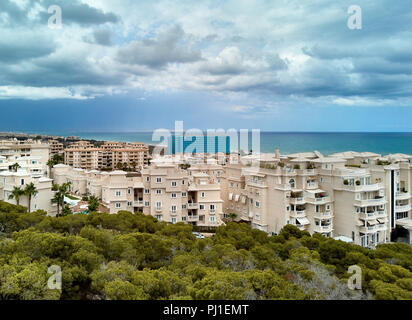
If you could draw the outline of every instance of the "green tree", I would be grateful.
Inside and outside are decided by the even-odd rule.
[[[11,193],[8,198],[9,199],[15,199],[17,204],[18,205],[19,205],[20,197],[25,194],[24,190],[23,190],[19,187],[14,187]]]
[[[33,196],[37,195],[38,191],[34,184],[32,183],[28,184],[27,184],[24,190],[24,194],[28,197],[28,211],[30,214],[31,210],[31,204],[32,196]]]
[[[52,203],[56,203],[57,205],[57,213],[56,217],[60,217],[60,207],[64,209],[64,198],[68,196],[69,194],[69,189],[71,184],[72,183],[68,182],[58,186],[60,185],[54,184],[51,190],[55,191],[54,197],[51,199]]]
[[[20,167],[21,166],[17,163],[13,163],[15,164],[11,165],[11,169],[15,172],[17,172],[17,171]]]
[[[98,210],[99,206],[99,199],[95,196],[93,195],[89,197],[88,208],[88,212],[94,212]]]

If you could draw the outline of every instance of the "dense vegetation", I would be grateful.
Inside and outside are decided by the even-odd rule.
[[[312,236],[292,226],[286,226],[278,236],[270,236],[245,224],[230,223],[218,229],[214,237],[198,240],[192,235],[192,226],[181,224],[169,225],[152,217],[124,212],[114,215],[99,213],[69,215],[56,218],[47,216],[41,211],[27,213],[25,208],[0,202],[0,299],[372,299],[412,299],[412,248],[404,244],[387,244],[378,246],[375,251],[316,235]],[[363,290],[352,291],[347,288],[348,267],[356,264],[362,268]],[[48,268],[55,264],[62,268],[62,290],[52,290],[47,287],[49,277]]]

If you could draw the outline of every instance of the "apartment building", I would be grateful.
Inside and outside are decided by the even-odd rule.
[[[100,168],[102,163],[102,156],[101,149],[91,146],[84,144],[86,145],[73,145],[68,148],[64,149],[64,158],[65,164],[71,166],[75,168],[80,168],[90,170],[95,170]]]
[[[116,213],[123,210],[138,212],[153,216],[160,220],[172,223],[183,222],[205,226],[217,226],[221,224],[222,207],[223,201],[220,197],[220,185],[213,180],[210,176],[204,173],[193,173],[190,177],[187,171],[182,169],[176,164],[154,164],[143,169],[140,175],[130,174],[123,171],[102,172],[95,170],[76,169],[66,165],[56,165],[53,169],[53,176],[56,184],[61,184],[67,182],[71,183],[71,193],[78,196],[87,195],[94,195],[101,199],[103,204],[109,209],[110,213]]]
[[[8,202],[13,204],[17,204],[16,199],[9,199],[9,197],[12,193],[14,187],[21,188],[23,191],[28,184],[33,183],[38,193],[32,195],[31,202],[31,211],[42,210],[46,211],[51,215],[55,215],[57,211],[56,205],[51,203],[54,193],[52,190],[52,179],[45,177],[40,177],[32,174],[25,169],[20,169],[16,172],[12,171],[4,171],[0,172],[0,200]],[[22,194],[19,201],[20,205],[28,207],[29,197]]]
[[[106,142],[101,147],[97,148],[88,142],[84,141],[78,141],[65,150],[65,164],[78,168],[89,170],[97,170],[108,169],[113,170],[127,167],[135,170],[143,168],[144,166],[148,164],[149,154],[149,148],[145,145],[141,143]]]
[[[367,247],[372,247],[380,243],[390,241],[395,233],[409,232],[409,242],[411,238],[412,225],[409,188],[412,174],[411,165],[412,157],[405,155],[390,155],[384,158],[374,153],[364,153],[348,152],[325,157],[317,152],[282,156],[264,155],[259,168],[252,167],[252,162],[258,160],[248,156],[242,158],[242,164],[226,166],[222,186],[222,198],[224,202],[224,213],[228,215],[234,213],[242,220],[250,223],[254,227],[276,235],[287,224],[292,224],[311,233],[319,233],[329,237],[335,237]]]
[[[46,164],[50,157],[50,147],[49,145],[38,140],[34,140],[28,139],[29,140],[20,141],[16,139],[11,139],[7,140],[0,140],[0,157],[4,157],[5,162],[16,162],[18,158],[29,157],[38,157],[42,163]]]
[[[54,155],[60,154],[64,154],[64,148],[63,144],[56,140],[49,140],[48,143],[50,146],[50,155],[51,159]]]

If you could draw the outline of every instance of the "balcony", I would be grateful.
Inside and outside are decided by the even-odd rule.
[[[157,212],[162,212],[163,208],[161,207],[156,207],[155,210]]]
[[[334,216],[333,215],[331,211],[326,211],[322,212],[316,212],[314,213],[314,217],[321,220],[324,219],[330,219]]]
[[[319,189],[318,188],[318,183],[316,182],[310,182],[312,183],[307,183],[306,185],[306,189],[309,190]]]
[[[331,198],[328,196],[324,196],[326,197],[316,197],[314,198],[306,197],[306,202],[313,204],[319,205],[324,204],[331,202]]]
[[[143,207],[144,206],[144,202],[142,201],[133,201],[133,206],[136,207]]]
[[[398,212],[406,212],[410,210],[411,208],[410,204],[406,204],[408,205],[399,205],[395,206],[395,211]]]
[[[294,218],[301,217],[305,217],[306,215],[306,214],[305,210],[301,210],[299,211],[291,211],[290,214],[291,217],[296,217]]]
[[[304,198],[305,197],[290,197],[290,204],[294,204],[297,205],[301,204],[305,204],[306,202]]]
[[[409,192],[397,192],[396,195],[396,200],[407,200],[411,198],[411,196]]]
[[[199,207],[198,203],[188,203],[188,208],[191,209],[198,209],[198,205]]]
[[[187,220],[192,222],[199,221],[199,216],[195,215],[197,216],[187,216]]]
[[[366,226],[360,226],[359,228],[360,232],[365,233],[373,233],[377,231],[377,227],[374,225],[375,226],[370,226],[364,227]]]
[[[314,231],[318,233],[328,233],[333,231],[333,227],[331,223],[330,225],[322,225],[324,226],[319,225],[315,225],[314,227]]]
[[[309,176],[313,176],[317,174],[317,173],[316,169],[299,169],[298,171],[297,169],[297,174],[300,175]]]
[[[359,218],[364,219],[362,220],[372,219],[376,219],[376,217],[377,217],[375,212],[374,211],[372,212],[360,212],[359,214]]]
[[[383,231],[387,230],[387,225],[385,224],[379,224],[375,226],[376,230],[379,231]]]
[[[377,206],[386,204],[386,199],[383,195],[382,197],[377,197],[373,199],[367,199],[357,200],[355,201],[357,205],[364,206]]]

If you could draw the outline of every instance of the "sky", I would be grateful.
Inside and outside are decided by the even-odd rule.
[[[85,0],[0,0],[0,131],[88,132],[140,131],[175,127],[175,121],[184,121],[184,128],[217,129],[259,129],[265,131],[358,131],[398,132],[412,131],[412,12],[408,1],[337,0],[203,1]],[[56,25],[55,11],[48,11],[53,4],[61,9],[61,25]],[[357,20],[353,19],[354,11],[347,11],[351,5],[358,5]],[[357,25],[356,29],[349,27],[348,20]]]

